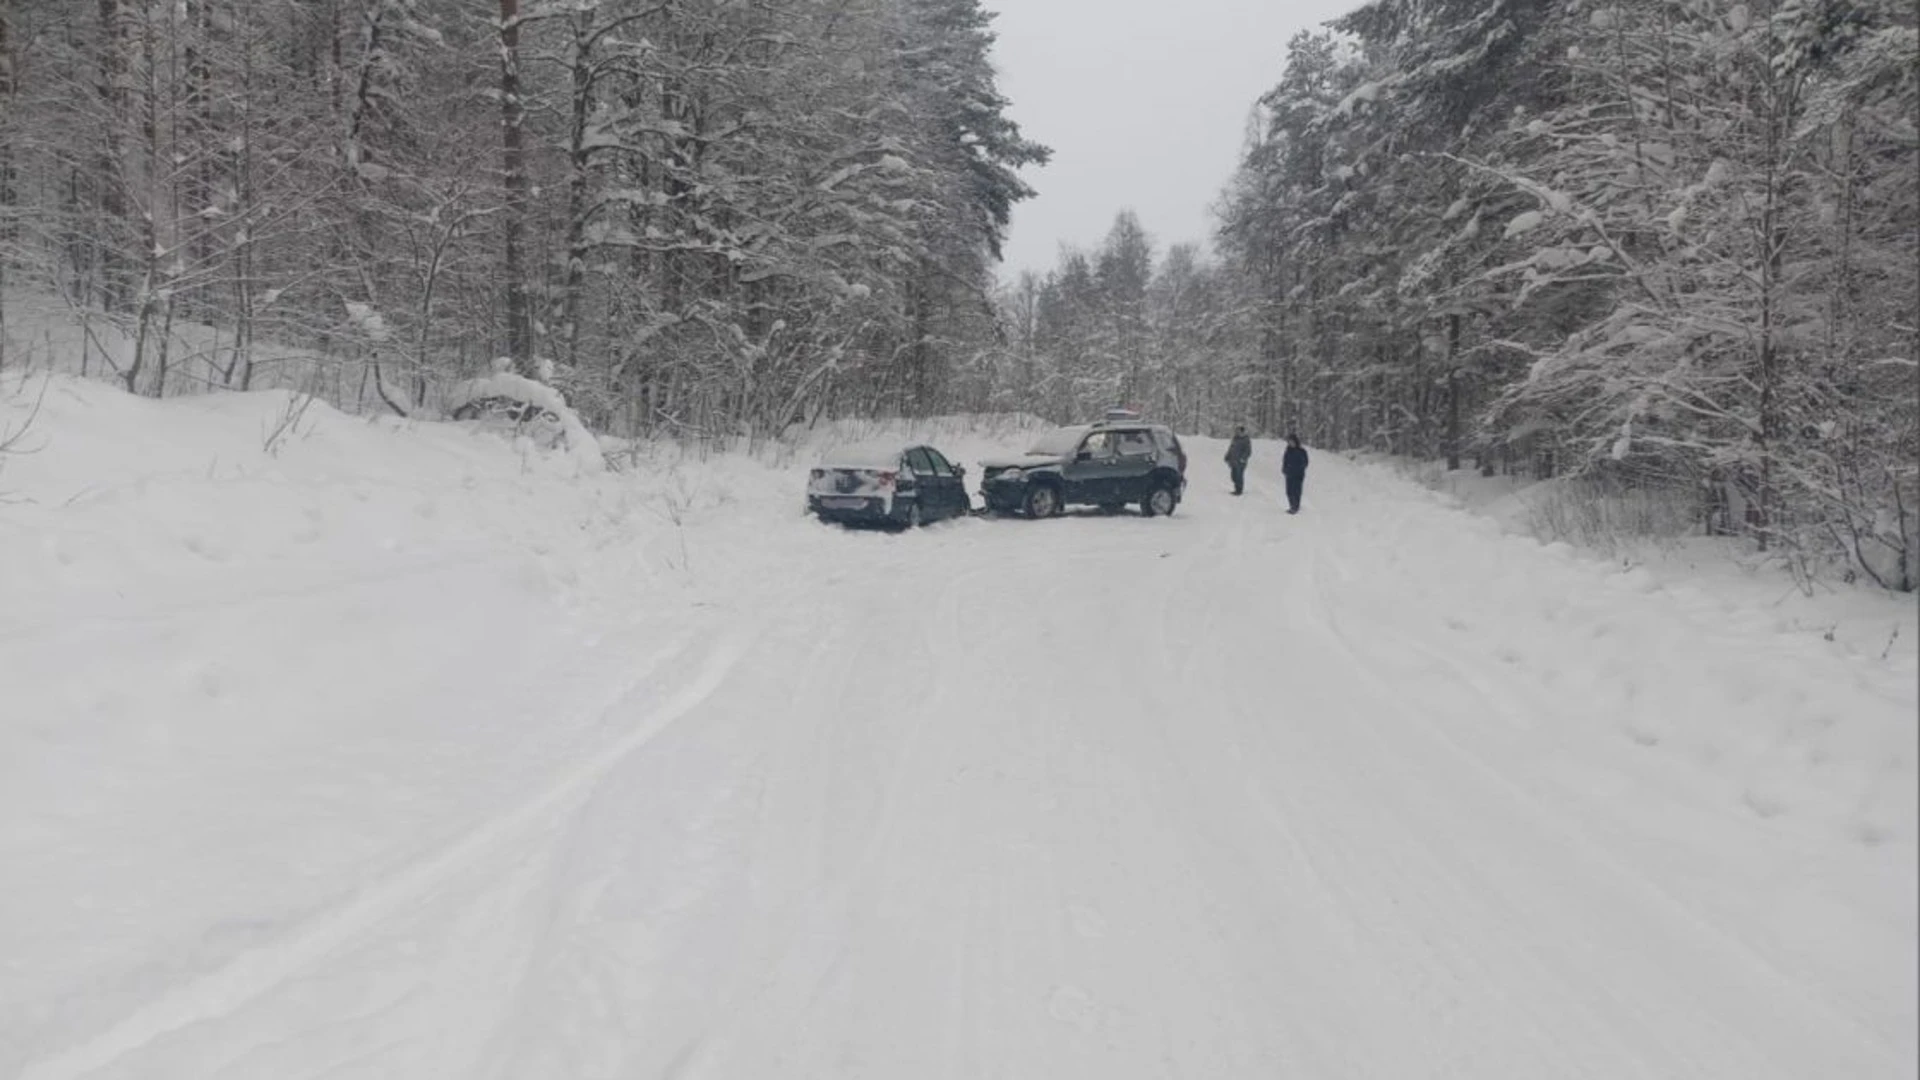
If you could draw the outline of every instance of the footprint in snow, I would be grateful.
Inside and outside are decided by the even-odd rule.
[[[1748,788],[1743,795],[1743,802],[1758,816],[1763,819],[1771,819],[1780,815],[1787,809],[1786,801],[1776,794],[1767,791]]]
[[[325,529],[325,516],[318,508],[309,508],[304,512],[305,526],[293,535],[295,542],[303,544],[312,543],[319,540],[323,536]]]
[[[1109,931],[1106,919],[1097,911],[1089,907],[1075,905],[1069,908],[1069,919],[1075,933],[1084,938],[1096,939],[1105,937]]]
[[[1877,847],[1889,840],[1891,836],[1890,830],[1874,822],[1868,821],[1859,821],[1852,827],[1856,840],[1865,847]]]
[[[1641,746],[1650,747],[1659,745],[1663,739],[1661,733],[1651,728],[1638,723],[1629,722],[1624,727],[1625,732],[1632,741]]]
[[[216,543],[199,536],[188,536],[182,540],[183,546],[192,553],[213,562],[225,562],[229,557],[229,553]]]
[[[1091,1029],[1097,1023],[1097,1006],[1093,999],[1084,991],[1072,986],[1059,986],[1054,989],[1049,1002],[1049,1013],[1057,1020],[1085,1029]]]

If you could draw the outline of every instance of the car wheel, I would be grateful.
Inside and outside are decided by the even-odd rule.
[[[1024,510],[1029,517],[1037,520],[1054,516],[1060,512],[1059,493],[1049,484],[1036,484],[1028,492],[1024,501]]]
[[[1149,517],[1172,515],[1178,502],[1175,490],[1171,485],[1162,485],[1155,488],[1142,503],[1143,514]]]

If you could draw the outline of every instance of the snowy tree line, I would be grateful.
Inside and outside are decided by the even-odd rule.
[[[156,395],[206,386],[245,388],[273,382],[256,342],[316,349],[345,393],[405,414],[432,407],[442,385],[508,355],[523,374],[550,376],[594,426],[621,431],[722,432],[769,429],[822,412],[895,412],[945,401],[968,360],[994,333],[990,275],[1012,205],[1031,193],[1015,170],[1048,156],[1007,118],[989,61],[989,15],[967,0],[0,0],[0,295],[54,295],[123,329],[132,354],[99,356],[130,391]],[[209,326],[219,343],[183,356],[176,326]]]
[[[1920,57],[1913,3],[1889,0],[1376,0],[1320,32],[1293,39],[1279,83],[1257,103],[1243,162],[1218,202],[1217,260],[1176,246],[1157,262],[1139,224],[1124,214],[1096,253],[1067,253],[1051,274],[1019,282],[1001,298],[1009,343],[993,360],[1009,399],[1035,392],[1066,414],[1111,401],[1137,402],[1205,430],[1245,420],[1272,434],[1293,427],[1315,443],[1578,477],[1590,485],[1664,490],[1696,501],[1701,523],[1800,558],[1834,558],[1892,588],[1914,589],[1920,565]]]

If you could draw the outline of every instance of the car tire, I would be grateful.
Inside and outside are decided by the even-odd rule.
[[[1142,512],[1146,517],[1171,516],[1178,504],[1177,490],[1170,484],[1161,484],[1153,489],[1141,503]]]
[[[1028,517],[1037,520],[1058,515],[1061,511],[1059,492],[1047,484],[1035,484],[1029,490],[1023,500],[1023,508]]]

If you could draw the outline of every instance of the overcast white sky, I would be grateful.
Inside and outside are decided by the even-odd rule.
[[[1211,227],[1207,208],[1227,181],[1241,147],[1248,111],[1257,97],[1277,82],[1290,36],[1360,6],[1363,0],[987,0],[986,7],[997,11],[999,89],[1012,101],[1011,114],[1027,136],[1054,148],[1052,164],[1023,171],[1039,195],[1015,207],[1002,274],[1010,281],[1021,269],[1050,270],[1062,243],[1090,249],[1099,243],[1119,209],[1133,208],[1162,253],[1169,243],[1205,239]]]

